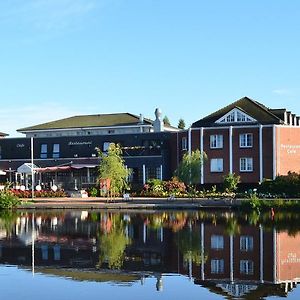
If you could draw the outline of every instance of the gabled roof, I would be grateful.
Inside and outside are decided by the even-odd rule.
[[[262,104],[258,102],[247,97],[243,97],[235,102],[211,114],[204,118],[197,121],[192,124],[192,128],[199,127],[208,127],[221,126],[225,124],[216,124],[215,122],[227,114],[227,113],[236,108],[248,115],[254,119],[260,124],[283,124],[284,120],[280,119],[279,117],[272,113],[271,109],[268,108]]]
[[[58,120],[37,125],[29,127],[23,128],[16,130],[19,132],[36,131],[49,130],[62,129],[83,128],[104,127],[125,126],[136,125],[140,124],[140,117],[133,114],[127,113],[116,113],[114,114],[107,114],[87,115],[75,116]],[[144,118],[143,125],[152,125],[153,122],[149,119]]]

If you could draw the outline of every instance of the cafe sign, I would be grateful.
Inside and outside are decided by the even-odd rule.
[[[294,154],[298,153],[300,149],[300,145],[283,144],[281,144],[281,145],[281,149],[282,151],[286,151],[287,154]]]

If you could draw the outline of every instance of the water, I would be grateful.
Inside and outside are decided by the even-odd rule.
[[[139,212],[77,211],[26,211],[0,214],[0,270],[1,294],[3,298],[16,299],[81,299],[91,297],[117,299],[269,299],[284,297],[291,299],[300,299],[300,289],[296,287],[300,279],[300,216],[292,213],[258,214],[240,214],[227,211],[212,212],[206,211],[193,212],[191,211]]]

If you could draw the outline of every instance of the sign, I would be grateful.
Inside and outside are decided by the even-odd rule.
[[[282,144],[281,145],[281,150],[286,151],[287,154],[294,154],[299,153],[300,149],[300,145],[283,144]]]
[[[77,146],[88,145],[92,145],[92,141],[81,141],[83,142],[78,141],[74,142],[71,141],[67,144],[70,146]]]

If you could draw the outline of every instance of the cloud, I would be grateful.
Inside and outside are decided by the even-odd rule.
[[[64,106],[58,103],[49,102],[49,103],[44,102],[38,105],[22,106],[17,107],[15,106],[7,107],[0,110],[0,131],[3,132],[8,133],[11,137],[23,135],[16,132],[16,130],[24,127],[36,125],[42,123],[48,122],[59,119],[76,115],[81,115],[89,112],[81,110],[79,111],[73,110],[68,106]]]
[[[12,23],[20,27],[32,27],[32,29],[40,31],[53,31],[60,30],[71,27],[81,18],[89,14],[96,6],[96,0],[17,0],[5,2],[0,4],[0,23]]]

